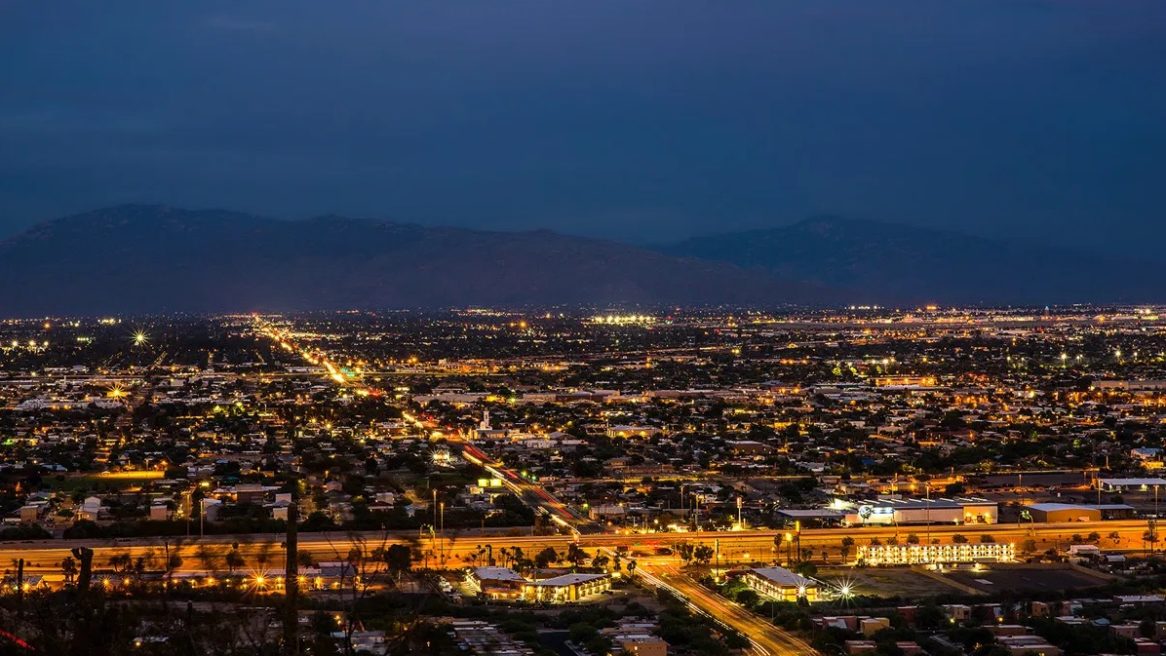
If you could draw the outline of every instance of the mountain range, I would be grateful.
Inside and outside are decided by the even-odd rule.
[[[650,248],[542,231],[494,232],[329,216],[290,222],[221,210],[193,211],[160,206],[124,205],[45,222],[0,243],[0,316],[83,314],[370,308],[435,308],[472,305],[509,306],[835,305],[845,303],[1037,303],[1166,301],[1166,292],[1155,280],[1156,265],[877,222],[821,217],[774,229],[716,235]]]
[[[1079,303],[1137,303],[1166,301],[1166,287],[1158,280],[1159,263],[1139,261],[1112,254],[1094,254],[972,236],[966,234],[873,221],[824,216],[777,228],[730,233],[690,239],[660,248],[663,253],[729,263],[794,281],[809,281],[841,290],[855,302],[888,304],[923,303],[999,305],[1003,304],[1036,305]]]
[[[643,304],[647,305],[772,304],[780,303],[821,304],[839,300],[830,290],[806,283],[786,283],[767,273],[746,271],[731,264],[673,256],[627,245],[542,231],[503,233],[326,216],[302,221],[284,221],[225,211],[191,211],[159,206],[120,206],[50,221],[0,243],[0,315],[74,314],[336,309],[349,308],[434,308],[471,305],[512,306]]]

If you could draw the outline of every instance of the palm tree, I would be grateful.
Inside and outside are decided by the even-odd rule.
[[[70,556],[66,556],[64,560],[61,563],[61,568],[64,575],[66,584],[71,584],[73,581],[77,573],[77,568],[76,561]]]

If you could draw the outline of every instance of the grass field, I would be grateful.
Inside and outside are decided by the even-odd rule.
[[[822,568],[815,577],[828,583],[847,582],[855,595],[881,597],[925,597],[953,593],[952,588],[908,568]]]

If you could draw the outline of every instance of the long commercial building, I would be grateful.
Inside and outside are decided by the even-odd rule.
[[[946,524],[996,524],[998,515],[998,506],[996,502],[981,498],[964,498],[904,499],[887,497],[875,500],[854,502],[836,501],[832,507],[843,512],[842,525],[847,526],[873,526]]]
[[[492,600],[521,601],[536,603],[568,603],[602,593],[611,588],[611,576],[605,573],[568,573],[545,579],[528,579],[509,568],[501,567],[479,567],[467,571],[466,584],[481,596]]]
[[[1015,545],[1011,543],[964,543],[966,544],[894,545],[868,545],[860,546],[857,551],[857,561],[872,566],[888,565],[945,564],[987,562],[1009,562],[1015,560]]]

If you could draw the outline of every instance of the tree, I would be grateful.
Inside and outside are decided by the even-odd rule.
[[[715,554],[714,549],[706,545],[701,545],[695,549],[693,556],[696,561],[702,564],[706,565],[710,563]]]
[[[305,550],[298,550],[297,555],[297,561],[300,567],[309,568],[315,567],[317,565],[317,561],[311,553]]]
[[[234,574],[235,570],[245,565],[245,561],[239,550],[239,544],[234,544],[229,552],[225,555],[224,560],[230,574]]]
[[[117,574],[124,574],[129,572],[133,566],[133,559],[130,553],[126,552],[122,552],[114,555],[109,558],[109,567]]]
[[[908,544],[912,545],[916,545],[920,543],[920,537],[916,534],[912,533],[907,536],[906,540]]]
[[[955,534],[952,538],[953,543],[958,544],[966,544],[968,541],[967,537],[961,534]]]
[[[848,558],[852,547],[854,546],[855,542],[854,537],[847,536],[841,539],[841,550],[840,548],[841,555],[844,560]]]
[[[217,557],[213,550],[208,547],[210,546],[203,544],[199,544],[195,551],[195,557],[200,563],[203,569],[208,573],[214,573]]]
[[[412,551],[407,545],[401,544],[392,544],[384,552],[385,561],[389,571],[395,576],[398,582],[403,574],[410,570],[412,562]]]
[[[982,534],[980,537],[980,542],[984,544],[988,544],[995,543],[995,539],[992,535],[988,534]]]
[[[1153,551],[1156,544],[1159,540],[1159,537],[1156,530],[1149,530],[1144,532],[1142,537],[1143,541],[1150,545],[1150,550]]]
[[[524,551],[521,547],[516,546],[511,548],[511,556],[514,567],[522,569],[528,568],[531,564],[530,559],[526,558]]]
[[[558,554],[553,547],[548,547],[536,554],[534,561],[537,568],[543,569],[558,561]]]
[[[272,542],[263,542],[256,547],[255,560],[261,571],[266,569],[266,565],[270,561],[273,550],[275,546]]]
[[[920,629],[933,629],[938,628],[944,625],[946,621],[946,617],[942,609],[933,603],[928,603],[918,607],[915,618],[916,624]]]
[[[71,556],[66,556],[64,560],[61,563],[61,570],[64,575],[66,584],[72,584],[78,570],[76,562]]]
[[[576,543],[573,543],[569,545],[566,558],[574,567],[578,567],[589,558],[589,554]]]
[[[752,589],[746,589],[739,591],[736,595],[736,601],[743,606],[750,608],[756,605],[760,599],[760,595]]]

